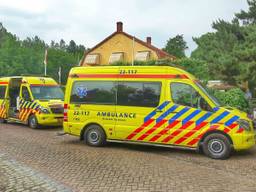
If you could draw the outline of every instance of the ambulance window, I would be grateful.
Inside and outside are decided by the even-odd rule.
[[[161,84],[159,83],[153,83],[133,82],[119,82],[118,88],[117,99],[117,103],[118,105],[131,106],[152,107],[156,107],[159,103],[160,96]]]
[[[4,99],[5,98],[6,86],[0,86],[0,99]]]
[[[71,95],[70,103],[80,103],[99,104],[115,104],[116,102],[116,91],[115,84],[114,82],[102,81],[79,81],[74,83]]]
[[[144,94],[144,103],[143,101],[144,106],[153,107],[154,107],[158,106],[160,98],[161,86],[161,84],[159,83],[144,83],[144,88],[143,86],[144,92],[143,90]]]
[[[22,98],[26,101],[31,101],[30,95],[27,87],[23,86],[22,89]]]
[[[195,108],[199,108],[203,110],[210,111],[212,111],[212,109],[202,96],[194,89],[191,85],[182,83],[171,83],[171,93],[174,103],[178,104]]]
[[[171,83],[171,90],[172,98],[174,102],[175,103],[186,106],[194,107],[197,108],[198,93],[197,92],[193,87],[187,84],[181,83]]]

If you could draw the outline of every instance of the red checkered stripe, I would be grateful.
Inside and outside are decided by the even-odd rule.
[[[40,114],[40,112],[39,107],[41,106],[34,101],[30,102],[31,101],[26,101],[22,99],[21,98],[19,105],[20,105],[19,110],[20,108],[18,117],[21,121],[26,122],[31,114]]]
[[[220,130],[228,134],[234,130],[238,133],[243,132],[243,129],[234,129],[238,127],[237,121],[238,117],[233,115],[226,111],[218,108],[215,112],[207,112],[196,109],[191,108],[182,106],[177,106],[173,105],[168,109],[172,109],[176,112],[172,114],[172,110],[166,110],[165,114],[161,114],[160,117],[156,117],[156,113],[151,112],[145,119],[144,123],[127,136],[126,139],[129,140],[153,142],[165,144],[171,144],[188,146],[195,147],[206,132],[214,130]]]
[[[7,112],[6,103],[4,100],[0,105],[0,118],[4,119],[7,118]]]

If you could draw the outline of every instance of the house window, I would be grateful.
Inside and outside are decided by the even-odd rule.
[[[112,53],[109,60],[109,63],[113,63],[119,61],[123,61],[124,57],[124,53],[123,52],[120,52],[116,53]]]
[[[137,52],[135,56],[135,60],[140,61],[145,61],[149,60],[150,56],[150,51],[140,51],[138,52]]]
[[[99,54],[90,54],[86,56],[85,61],[86,64],[99,64]]]

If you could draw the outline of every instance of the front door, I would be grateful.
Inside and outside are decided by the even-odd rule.
[[[29,116],[32,112],[32,107],[31,109],[32,101],[31,95],[29,89],[26,85],[22,85],[21,88],[20,96],[18,100],[17,99],[19,113],[18,114],[18,120],[19,118],[22,122],[26,122],[28,120]]]
[[[169,85],[169,94],[170,99],[174,104],[176,108],[173,115],[169,118],[169,123],[168,136],[167,136],[161,140],[161,143],[166,144],[170,144],[188,146],[191,141],[193,141],[203,127],[207,124],[205,120],[212,115],[212,109],[206,101],[200,94],[198,90],[190,84],[185,83],[180,81],[172,81]]]
[[[116,139],[124,140],[139,141],[149,142],[150,138],[152,138],[164,125],[167,122],[164,120],[157,121],[157,117],[158,117],[164,112],[166,104],[168,103],[164,102],[165,98],[164,85],[160,82],[155,81],[151,82],[122,81],[118,83],[117,94],[116,121]]]

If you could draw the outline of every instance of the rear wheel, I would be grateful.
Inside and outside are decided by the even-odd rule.
[[[204,154],[205,154],[209,157],[215,159],[226,159],[230,157],[231,151],[231,144],[228,138],[225,136],[221,134],[217,133],[214,133],[209,135],[204,139],[203,144],[203,146],[202,146]]]
[[[35,115],[31,115],[29,118],[28,123],[29,127],[33,129],[37,129],[39,126],[37,119]]]
[[[85,143],[91,146],[98,146],[96,147],[104,146],[106,143],[106,135],[104,131],[100,126],[96,125],[89,125],[91,126],[87,127],[84,133],[84,139]]]
[[[1,119],[0,117],[0,123],[7,123],[7,120],[5,119]]]

